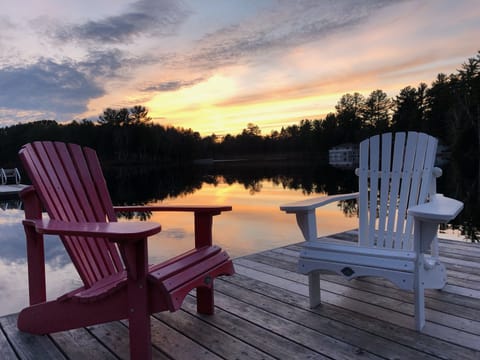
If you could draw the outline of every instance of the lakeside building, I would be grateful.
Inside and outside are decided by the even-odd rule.
[[[329,164],[332,166],[342,168],[355,168],[359,163],[359,149],[358,144],[348,143],[344,143],[346,144],[341,144],[334,147],[329,150]]]

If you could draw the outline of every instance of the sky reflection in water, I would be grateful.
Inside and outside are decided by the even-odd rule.
[[[260,192],[251,192],[238,182],[231,185],[221,182],[216,185],[204,183],[201,189],[192,194],[162,201],[156,204],[206,204],[233,205],[233,211],[224,213],[214,218],[214,242],[229,252],[233,258],[302,241],[301,234],[296,225],[295,216],[281,212],[278,207],[284,203],[299,200],[305,197],[300,191],[286,189],[269,181],[262,181]],[[15,208],[0,211],[0,292],[1,296],[0,315],[17,312],[28,305],[27,272],[25,241],[22,225],[23,211]],[[188,213],[152,213],[151,220],[162,224],[162,232],[149,239],[149,263],[157,263],[193,247],[193,215]],[[49,235],[45,241],[47,284],[47,298],[53,299],[69,290],[81,286],[81,282],[63,247],[58,238]],[[336,204],[331,204],[316,212],[319,219],[319,236],[351,229],[357,227],[357,219],[346,217]]]

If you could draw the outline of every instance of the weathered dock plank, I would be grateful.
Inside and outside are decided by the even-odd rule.
[[[187,335],[180,333],[155,317],[152,317],[152,342],[155,348],[160,350],[170,359],[180,359],[182,358],[194,360],[219,360],[221,358],[206,347],[204,347],[191,339]]]
[[[90,360],[104,360],[117,359],[103,344],[86,329],[82,328],[83,329],[76,329],[69,331],[55,333],[50,335],[50,337],[62,351],[68,359],[77,360],[89,359]]]
[[[285,336],[298,343],[314,349],[323,354],[336,359],[392,358],[396,356],[403,358],[416,358],[420,356],[427,359],[432,358],[425,354],[394,342],[374,335],[362,329],[356,328],[330,318],[324,317],[309,310],[300,308],[284,302],[282,298],[277,299],[262,294],[250,292],[247,293],[233,283],[221,282],[217,288],[220,292],[225,293],[238,301],[250,304],[255,310],[250,310],[249,320],[263,327],[267,327],[269,331]],[[223,304],[224,297],[219,296],[219,307],[227,307],[231,311],[242,311],[243,307],[237,308],[229,301]],[[269,324],[264,318],[269,319],[273,318],[278,319],[274,325]],[[276,316],[270,315],[273,310]],[[263,317],[261,312],[267,312]]]
[[[16,353],[20,359],[30,360],[37,360],[40,356],[46,359],[50,359],[54,360],[61,359],[66,359],[65,355],[59,349],[49,336],[41,336],[28,334],[18,331],[16,322],[17,316],[15,315],[11,315],[0,318],[0,324],[8,339],[8,340],[15,350]]]
[[[193,297],[188,297],[183,308],[191,314],[198,317],[202,320],[222,329],[230,334],[234,334],[237,338],[258,348],[276,358],[305,359],[328,359],[315,351],[299,344],[292,339],[274,333],[262,326],[258,326],[256,322],[251,322],[243,316],[243,312],[238,313],[229,306],[220,306],[218,299],[215,316],[205,316],[196,313],[196,306]],[[221,289],[225,282],[221,281],[217,283],[217,289]],[[223,303],[228,303],[228,297],[225,297]]]
[[[198,320],[198,318],[184,311],[179,311],[175,313],[164,312],[153,315],[179,332],[190,338],[224,359],[274,359],[273,357],[259,349],[249,344],[242,341],[231,334],[207,323]]]
[[[17,359],[16,353],[15,352],[13,348],[7,339],[6,335],[2,327],[0,330],[0,359],[10,360],[11,359]]]
[[[446,342],[401,326],[393,325],[379,319],[375,319],[348,309],[343,308],[324,302],[322,306],[308,310],[314,313],[319,314],[329,319],[340,322],[383,338],[387,338],[398,343],[436,357],[442,359],[476,359],[479,353],[458,345]],[[252,291],[269,296],[275,299],[280,299],[289,305],[303,309],[308,309],[309,305],[307,297],[280,287],[237,274],[236,276],[229,278],[225,280]]]

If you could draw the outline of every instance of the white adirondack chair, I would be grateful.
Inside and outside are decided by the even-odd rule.
[[[446,273],[445,266],[439,262],[437,233],[439,224],[448,222],[457,216],[463,207],[463,203],[436,193],[436,178],[442,174],[441,169],[434,167],[437,144],[437,139],[422,133],[396,133],[393,143],[391,133],[374,136],[360,143],[360,163],[356,173],[359,178],[359,193],[326,196],[287,204],[280,207],[284,212],[296,214],[296,219],[306,241],[301,251],[298,266],[299,272],[309,276],[309,288],[310,306],[314,307],[320,304],[320,272],[334,272],[348,279],[364,276],[379,276],[389,280],[401,289],[415,291],[415,327],[419,332],[425,324],[424,297],[424,289],[442,289],[446,282]],[[326,204],[347,199],[359,199],[359,229],[358,242],[349,244],[317,240],[317,230],[315,209]]]

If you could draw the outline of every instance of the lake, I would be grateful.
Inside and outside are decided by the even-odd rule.
[[[154,167],[107,168],[105,172],[114,205],[139,204],[204,204],[233,206],[233,211],[214,217],[214,242],[229,252],[231,257],[237,257],[256,252],[302,241],[302,236],[297,227],[294,215],[286,214],[278,209],[281,204],[298,200],[315,195],[350,192],[355,189],[356,178],[352,173],[327,167],[282,163],[273,167],[267,164],[234,164],[171,170]],[[0,291],[2,298],[0,305],[0,315],[17,312],[27,305],[28,300],[25,240],[21,221],[24,215],[18,200],[1,201],[0,220],[0,274]],[[143,217],[162,224],[162,232],[149,239],[149,263],[157,263],[193,247],[193,215],[186,213],[160,213],[148,214]],[[52,299],[72,289],[81,286],[81,282],[62,245],[56,237],[48,236],[45,241],[47,284],[47,298]],[[331,204],[317,211],[319,236],[356,228],[358,220],[347,206],[339,207],[339,204]],[[120,221],[135,221],[124,218]]]

